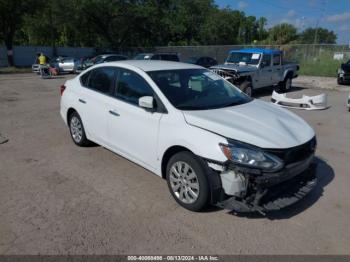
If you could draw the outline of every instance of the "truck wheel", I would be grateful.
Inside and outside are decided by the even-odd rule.
[[[292,89],[292,78],[290,76],[286,76],[286,77],[282,83],[281,81],[280,90],[284,92],[288,91]]]
[[[200,211],[208,204],[210,193],[209,185],[203,164],[192,153],[184,151],[176,154],[168,161],[166,172],[167,184],[172,195],[178,204],[187,209],[193,211]]]
[[[342,85],[343,83],[341,79],[341,78],[338,77],[337,79],[337,83],[338,85]]]
[[[253,90],[252,85],[250,81],[245,81],[239,86],[242,91],[246,94],[251,97],[253,94]]]

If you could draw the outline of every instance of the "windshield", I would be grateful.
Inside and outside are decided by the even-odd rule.
[[[259,63],[261,56],[261,54],[257,53],[249,53],[241,52],[243,53],[237,52],[232,52],[226,61],[228,63],[235,63],[239,64],[240,63],[244,63],[253,65],[257,65]]]
[[[183,69],[179,70],[175,70],[153,71],[147,72],[163,93],[175,108],[182,110],[203,110],[227,107],[242,104],[251,101],[251,98],[246,95],[230,83],[214,73],[205,69]]]

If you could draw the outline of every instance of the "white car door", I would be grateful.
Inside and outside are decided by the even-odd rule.
[[[140,163],[146,166],[150,169],[155,169],[157,165],[157,151],[159,124],[162,114],[156,111],[148,111],[138,106],[138,99],[143,96],[154,96],[154,92],[145,79],[135,72],[130,70],[120,68],[119,70],[115,92],[115,100],[109,104],[108,125],[108,134],[110,146],[115,150]]]
[[[106,144],[107,140],[107,126],[108,106],[114,99],[112,96],[112,91],[114,84],[116,74],[116,70],[112,67],[99,67],[89,71],[81,76],[82,87],[78,97],[79,106],[78,111],[82,119],[85,130],[89,138],[101,144]]]

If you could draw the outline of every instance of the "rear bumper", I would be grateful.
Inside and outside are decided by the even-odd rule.
[[[248,177],[249,184],[247,193],[244,197],[228,196],[222,201],[216,203],[217,206],[239,213],[254,212],[259,212],[263,214],[266,212],[278,210],[291,205],[297,202],[306,196],[317,184],[316,172],[317,164],[313,162],[313,155],[307,159],[289,166],[277,173],[249,174],[249,171],[246,170],[242,172]]]

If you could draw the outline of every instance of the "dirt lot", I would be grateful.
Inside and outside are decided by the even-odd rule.
[[[170,196],[165,181],[123,158],[101,147],[80,148],[74,145],[59,115],[59,85],[65,82],[65,77],[52,80],[42,80],[31,74],[0,76],[0,133],[9,139],[8,143],[0,144],[0,254],[180,254],[349,254],[350,230],[350,115],[345,105],[347,93],[338,91],[326,91],[331,109],[312,112],[293,110],[305,119],[315,128],[318,138],[318,156],[320,164],[317,172],[320,182],[316,190],[301,202],[270,217],[240,217],[231,215],[227,211],[213,208],[204,213],[192,213],[178,206]],[[305,89],[294,93],[319,94],[321,90]],[[258,94],[260,99],[269,100],[270,91]]]

